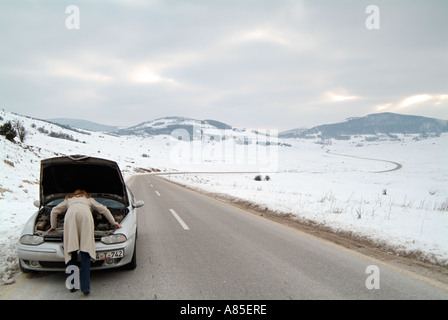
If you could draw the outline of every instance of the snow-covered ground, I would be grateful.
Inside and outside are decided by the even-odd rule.
[[[38,198],[40,160],[50,157],[73,154],[83,154],[117,161],[126,179],[133,175],[142,173],[142,169],[156,168],[162,171],[193,172],[250,172],[254,173],[200,174],[173,174],[165,177],[204,191],[223,194],[250,201],[273,211],[292,214],[301,219],[308,220],[339,230],[350,231],[373,240],[387,243],[406,253],[419,251],[429,260],[442,265],[448,265],[448,147],[448,134],[443,134],[439,137],[414,141],[415,136],[399,136],[399,140],[383,139],[367,142],[364,137],[356,137],[346,141],[333,139],[330,145],[322,146],[314,140],[279,140],[290,146],[266,145],[265,137],[248,132],[239,133],[259,142],[246,145],[239,139],[232,139],[230,131],[227,139],[222,141],[180,141],[170,136],[141,137],[137,136],[115,136],[103,133],[67,130],[49,123],[0,110],[1,124],[9,120],[21,120],[28,133],[24,143],[12,143],[0,136],[1,155],[0,164],[0,277],[3,283],[13,282],[18,269],[16,247],[22,227],[36,209],[32,202]],[[46,133],[51,131],[71,135],[75,141],[51,137]],[[403,164],[401,169],[389,171],[397,166],[393,163],[379,160],[385,160]],[[256,172],[260,172],[263,181],[255,181]]]
[[[448,135],[417,142],[408,137],[402,142],[387,141],[356,148],[346,141],[339,141],[325,148],[339,154],[357,155],[361,158],[340,156],[326,153],[319,145],[304,141],[291,142],[292,147],[279,149],[279,173],[262,174],[262,178],[269,176],[269,181],[254,181],[255,174],[223,175],[195,175],[173,176],[172,179],[209,192],[226,194],[258,204],[260,208],[264,208],[281,213],[290,213],[298,218],[327,226],[336,230],[352,232],[378,242],[385,242],[403,253],[422,252],[426,259],[444,265],[448,265],[448,190],[447,153],[446,148]],[[369,160],[362,158],[390,159],[403,165],[399,170],[380,173],[397,167],[392,163]]]

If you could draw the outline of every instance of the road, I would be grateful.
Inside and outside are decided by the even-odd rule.
[[[448,299],[448,287],[444,285],[355,252],[337,245],[232,206],[174,184],[162,178],[148,175],[140,175],[133,178],[130,185],[137,199],[145,201],[145,206],[139,210],[139,218],[137,252],[137,269],[130,271],[122,270],[92,271],[91,280],[92,293],[86,297],[79,292],[71,294],[65,287],[65,273],[46,273],[39,275],[19,275],[15,284],[0,288],[0,299],[217,299],[257,299],[422,299]]]
[[[391,169],[372,172],[375,173],[385,173],[394,171],[399,170],[403,167],[403,165],[397,162],[392,161],[388,160],[379,159],[366,157],[362,157],[358,156],[350,155],[335,153],[331,151],[323,146],[322,145],[322,150],[325,150],[326,153],[329,154],[338,156],[354,158],[372,161],[382,162],[389,163],[395,165],[395,167]]]

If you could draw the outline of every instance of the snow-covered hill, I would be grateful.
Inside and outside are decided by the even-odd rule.
[[[388,135],[405,134],[417,134],[425,136],[430,135],[438,135],[443,132],[448,132],[448,120],[444,120],[419,116],[399,114],[387,112],[382,113],[370,114],[363,117],[350,118],[343,122],[338,123],[318,125],[310,129],[304,130],[297,129],[296,131],[292,130],[281,134],[280,137],[297,137],[308,138],[320,136],[324,139],[334,138],[343,139],[349,139],[350,136],[363,135],[371,135],[384,134]]]
[[[100,132],[113,132],[119,129],[119,127],[117,126],[110,126],[97,123],[81,119],[61,118],[54,118],[46,120],[53,123],[54,123],[63,125],[82,129],[91,131]]]
[[[265,133],[252,130],[227,130],[216,123],[204,123],[200,140],[179,139],[178,135],[186,132],[176,128],[164,135],[115,135],[78,129],[72,130],[40,120],[0,110],[0,125],[8,121],[21,120],[28,133],[24,142],[12,143],[0,135],[1,158],[0,163],[0,278],[2,283],[12,283],[18,270],[16,246],[23,225],[36,209],[32,203],[38,196],[40,160],[50,157],[74,154],[82,154],[114,160],[118,163],[126,179],[135,174],[146,173],[145,170],[203,172],[260,172],[263,178],[269,176],[270,180],[254,181],[255,174],[194,174],[170,175],[171,179],[204,191],[224,194],[254,203],[269,210],[285,213],[339,230],[348,231],[397,248],[403,253],[418,252],[421,257],[443,265],[448,265],[448,245],[446,239],[448,228],[448,176],[447,159],[448,134],[443,133],[438,137],[416,140],[414,135],[402,135],[392,141],[369,140],[360,136],[347,141],[331,140],[331,144],[324,146],[307,139],[274,140]],[[394,161],[403,165],[400,170],[385,172],[394,168],[394,164],[380,160]],[[167,126],[169,118],[163,123],[152,122],[150,126]],[[213,131],[218,129],[221,139],[214,137]]]
[[[173,131],[180,130],[185,130],[190,135],[189,140],[193,140],[193,137],[200,138],[201,134],[201,130],[214,130],[217,132],[221,130],[232,130],[232,127],[219,121],[211,120],[198,120],[182,117],[165,117],[141,123],[137,125],[117,130],[116,133],[122,135],[156,135],[165,134],[170,135]]]

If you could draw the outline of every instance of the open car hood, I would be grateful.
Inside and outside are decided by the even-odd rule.
[[[43,206],[55,199],[64,197],[68,194],[72,193],[77,189],[82,189],[92,196],[99,196],[113,198],[129,206],[129,200],[127,196],[126,187],[120,170],[116,162],[104,159],[96,158],[80,155],[73,155],[73,156],[50,158],[41,161],[40,184],[40,205]]]

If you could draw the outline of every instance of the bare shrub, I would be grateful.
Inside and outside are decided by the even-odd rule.
[[[16,120],[13,122],[13,126],[16,132],[17,132],[17,136],[18,136],[20,141],[23,142],[24,142],[26,137],[28,133],[23,124],[22,121]]]

